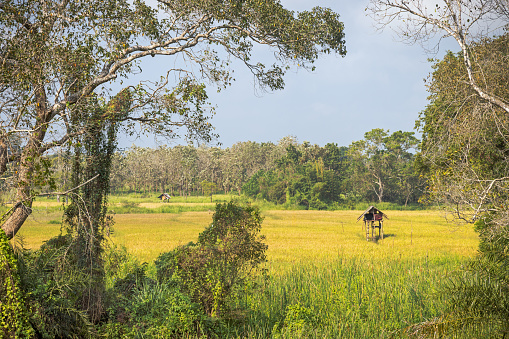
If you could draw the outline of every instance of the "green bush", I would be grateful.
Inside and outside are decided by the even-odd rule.
[[[200,305],[191,301],[190,297],[181,292],[178,281],[171,279],[159,284],[147,276],[147,263],[140,264],[129,255],[125,248],[113,246],[105,252],[105,266],[110,287],[107,291],[108,307],[108,321],[100,327],[99,331],[101,335],[107,338],[167,338],[198,337],[203,335],[211,337],[217,337],[217,333],[221,331],[223,326],[205,315]]]
[[[214,326],[215,322],[204,314],[199,304],[192,302],[190,298],[179,290],[178,286],[174,284],[155,284],[153,285],[147,285],[135,294],[129,308],[132,319],[136,319],[137,326],[133,326],[135,334],[140,337],[179,338],[195,335],[196,336],[204,334],[213,335],[220,326]]]
[[[12,249],[9,244],[7,237],[4,231],[0,229],[0,335],[4,338],[29,338],[34,337],[35,333],[32,327],[29,323],[28,311],[25,305],[25,296],[22,290],[18,268],[18,264]]]
[[[273,332],[275,338],[306,338],[316,329],[320,327],[320,320],[315,310],[306,307],[299,304],[296,304],[287,306],[287,308],[284,320],[282,324],[278,323],[274,326]]]
[[[223,204],[217,204],[212,224],[199,235],[198,242],[179,247],[173,251],[160,255],[156,261],[158,280],[161,283],[172,280],[177,280],[185,294],[189,295],[192,301],[201,304],[206,314],[220,316],[225,315],[229,310],[228,304],[236,294],[241,293],[242,287],[252,276],[262,262],[266,261],[265,252],[268,246],[263,243],[264,237],[260,235],[262,218],[257,208],[248,206],[242,207],[236,203],[231,202]]]
[[[93,327],[90,323],[87,314],[77,307],[85,286],[88,286],[89,279],[86,273],[78,269],[73,263],[73,257],[71,248],[73,239],[69,236],[59,236],[48,240],[38,251],[23,250],[18,256],[21,281],[21,286],[27,296],[27,304],[31,307],[30,322],[36,331],[39,337],[46,338],[87,337],[93,333]]]

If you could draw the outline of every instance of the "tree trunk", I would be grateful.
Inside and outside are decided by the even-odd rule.
[[[13,238],[31,213],[31,209],[33,198],[31,195],[31,189],[33,181],[34,162],[39,156],[40,148],[43,142],[47,130],[48,122],[51,118],[46,109],[46,96],[43,90],[38,90],[36,95],[38,118],[32,136],[24,148],[20,158],[18,172],[16,196],[16,202],[12,209],[12,213],[2,225],[1,227],[9,239]]]
[[[378,186],[379,187],[378,192],[375,191],[376,194],[379,200],[379,202],[380,204],[383,200],[384,189],[383,188],[383,184],[380,177],[377,178],[378,181],[376,183]]]

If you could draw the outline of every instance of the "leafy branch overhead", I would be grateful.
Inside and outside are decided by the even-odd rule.
[[[37,185],[32,181],[35,174],[34,160],[57,147],[71,144],[88,130],[80,114],[94,105],[113,107],[116,113],[107,112],[102,118],[112,123],[121,125],[125,134],[158,133],[170,138],[182,136],[209,141],[216,137],[209,119],[214,112],[209,103],[204,83],[214,84],[220,89],[231,84],[231,60],[238,59],[248,67],[260,88],[275,90],[284,88],[283,75],[292,66],[313,69],[313,63],[321,53],[335,53],[345,56],[344,27],[337,14],[328,9],[317,7],[311,10],[298,13],[287,10],[276,0],[251,1],[187,0],[170,1],[160,0],[152,6],[144,1],[65,0],[25,1],[6,0],[0,3],[0,174],[8,178],[16,192],[16,202],[25,207],[14,209],[1,228],[13,237],[28,215]],[[255,60],[253,51],[257,45],[265,45],[274,54],[274,62],[269,65]],[[148,78],[143,74],[142,59],[155,63],[160,71],[157,78]],[[142,81],[116,93],[115,88],[136,74]]]

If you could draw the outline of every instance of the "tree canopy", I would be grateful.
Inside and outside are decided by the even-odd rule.
[[[86,133],[89,125],[104,121],[110,124],[122,125],[123,133],[152,132],[163,134],[171,138],[179,135],[179,128],[184,128],[186,137],[210,140],[214,135],[210,119],[211,111],[206,109],[207,98],[204,82],[212,83],[219,88],[231,84],[230,60],[238,59],[250,69],[260,87],[273,90],[284,88],[283,75],[292,66],[313,69],[313,62],[322,53],[346,54],[343,25],[337,14],[328,9],[316,7],[310,11],[295,13],[286,9],[276,0],[253,1],[249,0],[182,0],[173,1],[158,0],[154,7],[141,0],[98,1],[8,0],[0,3],[0,173],[15,191],[15,205],[3,221],[2,228],[10,238],[15,235],[30,213],[32,202],[39,186],[46,184],[49,174],[41,156],[55,148],[78,142],[77,137]],[[159,79],[148,79],[144,82],[116,90],[123,80],[140,71],[140,60],[155,56],[161,71]],[[274,54],[274,63],[270,65],[254,60],[252,53],[255,45],[266,45]],[[100,106],[105,112],[100,116],[82,114]]]

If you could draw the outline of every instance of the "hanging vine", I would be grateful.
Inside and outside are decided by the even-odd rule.
[[[75,265],[89,275],[89,285],[82,291],[80,308],[86,310],[93,322],[98,321],[102,313],[102,298],[104,290],[104,271],[101,259],[104,230],[112,225],[112,217],[107,215],[107,201],[109,190],[109,179],[111,164],[111,160],[116,148],[117,142],[118,123],[129,111],[131,98],[129,90],[123,90],[106,105],[101,105],[95,97],[86,107],[71,116],[71,122],[76,129],[85,130],[73,144],[72,172],[71,181],[72,187],[77,187],[94,177],[95,179],[73,191],[71,195],[71,204],[66,208],[64,216],[64,223],[66,230],[72,237],[71,251]]]

